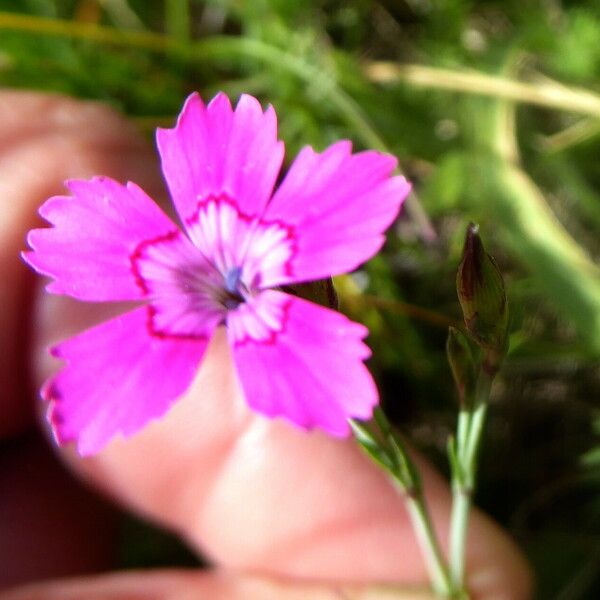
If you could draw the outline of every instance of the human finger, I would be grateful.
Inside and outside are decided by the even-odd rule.
[[[242,576],[224,572],[181,571],[133,572],[40,583],[21,587],[6,592],[0,596],[1,600],[78,600],[82,598],[90,600],[182,600],[204,598],[215,600],[433,600],[433,596],[424,588],[400,589],[395,586],[382,586],[335,584],[319,584],[251,576]]]
[[[279,420],[274,422],[252,413],[244,403],[223,332],[218,333],[209,348],[193,385],[164,418],[149,424],[143,432],[126,440],[116,440],[95,457],[82,459],[70,448],[64,454],[74,469],[119,501],[181,534],[191,545],[217,563],[240,571],[265,573],[274,576],[329,581],[422,583],[427,577],[401,496],[350,440],[340,441],[318,433],[304,433]],[[531,576],[520,554],[500,528],[476,511],[471,519],[467,563],[469,585],[475,598],[528,598]],[[40,381],[54,368],[44,352],[47,345],[71,334],[84,323],[102,318],[97,308],[60,298],[43,297],[41,308],[37,360]],[[431,514],[442,539],[447,538],[450,497],[446,484],[427,463],[421,461]]]
[[[271,422],[250,412],[243,399],[222,332],[216,334],[194,384],[164,419],[149,425],[146,430],[126,441],[117,440],[96,458],[81,460],[72,452],[69,459],[76,470],[117,499],[179,532],[194,546],[206,552],[216,562],[238,570],[268,572],[279,576],[329,580],[423,582],[425,573],[406,514],[397,495],[384,476],[371,465],[351,441],[341,442],[317,433],[304,434],[281,422]],[[514,598],[525,597],[528,584],[527,571],[518,553],[499,530],[483,517],[474,514],[468,566],[472,587],[478,584],[481,591],[508,589]],[[101,309],[45,296],[35,318],[36,349],[32,357],[38,383],[58,366],[49,362],[45,347],[102,318]],[[146,150],[136,160],[127,151],[129,141],[121,148],[107,146],[108,173],[122,180],[135,179],[151,192],[158,177]],[[448,489],[432,469],[424,465],[426,486],[434,521],[444,539],[447,533],[449,505]],[[79,161],[88,154],[78,146],[78,137],[74,134],[74,147],[62,147],[61,162],[76,153]],[[111,130],[122,125],[118,120],[112,125],[107,123],[103,135],[118,135]],[[84,163],[99,173],[107,173],[92,161]],[[76,176],[89,175],[80,164]]]

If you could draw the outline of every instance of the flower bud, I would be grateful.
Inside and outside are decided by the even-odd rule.
[[[472,397],[475,388],[476,380],[476,371],[475,364],[468,339],[461,331],[450,326],[446,345],[447,355],[458,393],[461,408],[470,408],[466,405]]]
[[[478,226],[471,223],[467,230],[462,260],[459,266],[457,277],[457,292],[462,309],[467,330],[476,342],[485,351],[493,365],[499,364],[507,349],[508,305],[502,276],[494,259],[486,253],[478,232]]]

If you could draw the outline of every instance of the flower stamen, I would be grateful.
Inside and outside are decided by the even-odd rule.
[[[241,280],[241,275],[242,271],[241,267],[237,266],[229,270],[224,277],[224,289],[222,289],[222,296],[220,299],[220,303],[228,310],[234,310],[246,300],[243,293],[243,284]]]

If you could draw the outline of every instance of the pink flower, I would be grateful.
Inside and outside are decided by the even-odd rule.
[[[118,432],[127,437],[166,412],[172,403],[189,387],[216,327],[225,325],[239,379],[249,406],[270,417],[281,416],[306,429],[317,427],[335,436],[349,435],[348,417],[369,418],[378,399],[376,387],[363,362],[371,354],[362,341],[368,330],[336,312],[279,291],[276,287],[350,272],[374,254],[384,242],[384,231],[396,217],[410,186],[403,177],[390,177],[397,163],[394,157],[371,151],[352,154],[349,141],[338,142],[319,154],[308,146],[300,152],[278,189],[273,193],[284,155],[283,143],[277,140],[276,114],[271,106],[265,112],[254,97],[243,95],[234,111],[227,97],[220,93],[206,107],[196,93],[189,97],[174,129],[158,130],[157,139],[164,175],[183,228],[177,227],[141,189],[131,182],[124,186],[106,177],[66,183],[72,195],[49,198],[39,212],[54,227],[30,231],[25,259],[36,271],[54,278],[46,290],[87,301],[138,301],[141,305],[119,317],[92,328],[55,346],[51,353],[67,362],[61,371],[46,383],[41,394],[49,403],[49,417],[59,444],[75,440],[82,455],[98,452]]]

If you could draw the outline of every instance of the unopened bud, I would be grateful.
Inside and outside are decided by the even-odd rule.
[[[479,235],[477,226],[472,223],[468,226],[462,260],[457,273],[457,291],[467,329],[475,341],[492,357],[493,362],[499,363],[507,349],[508,305],[502,276],[494,259],[486,253]]]
[[[467,337],[459,330],[450,326],[448,335],[446,347],[448,359],[459,396],[459,400],[462,408],[468,408],[467,404],[472,397],[475,388],[476,380],[476,369],[474,360]]]

